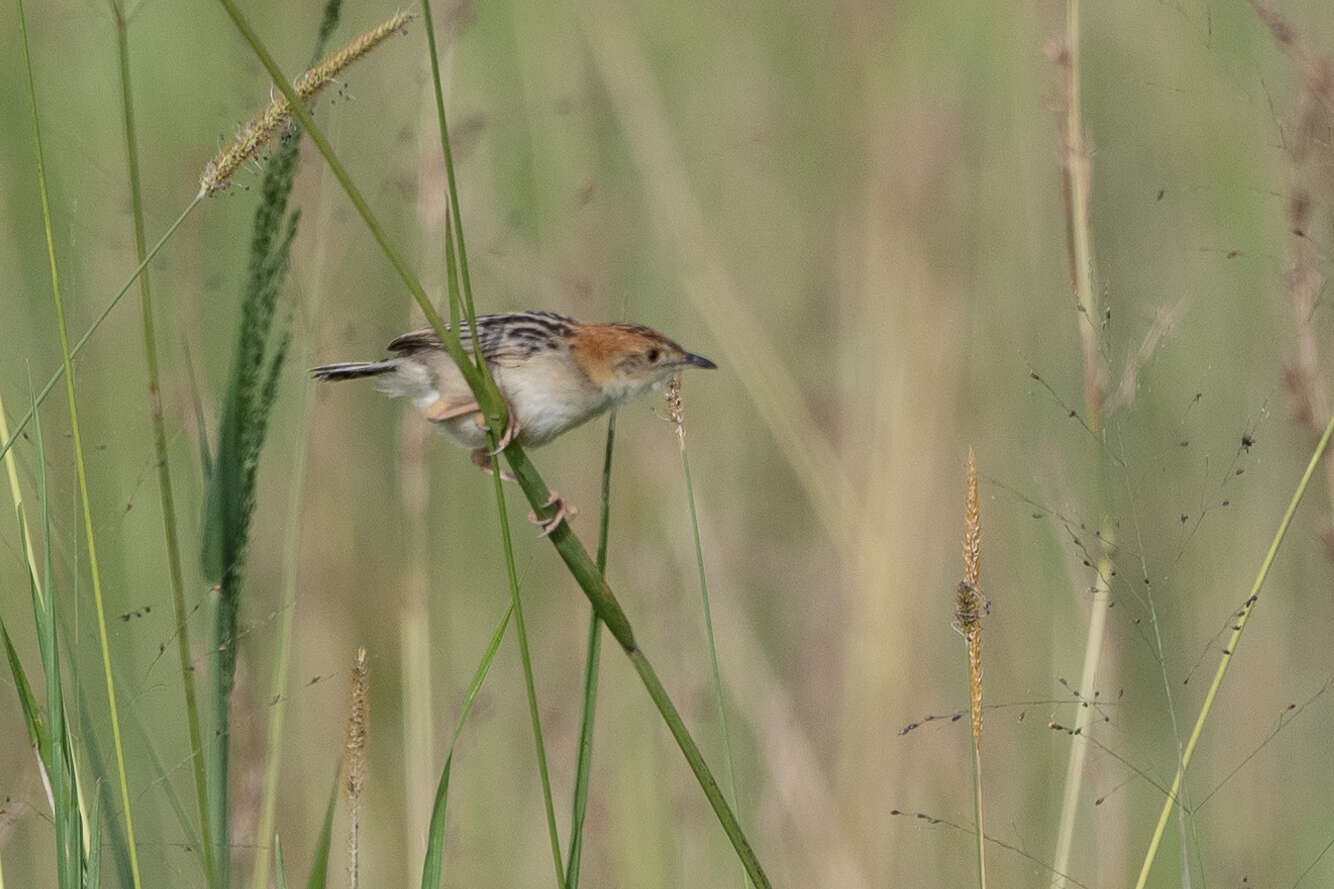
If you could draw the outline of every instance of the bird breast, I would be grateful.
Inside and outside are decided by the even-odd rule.
[[[569,429],[585,422],[608,408],[611,400],[575,364],[568,352],[554,351],[531,356],[520,364],[494,363],[491,368],[497,387],[511,406],[520,424],[519,442],[527,447],[545,444]]]

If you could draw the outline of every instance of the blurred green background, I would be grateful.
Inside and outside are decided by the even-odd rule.
[[[1299,76],[1246,2],[1129,2],[1086,6],[1082,50],[1100,353],[1111,394],[1134,367],[1138,376],[1095,447],[1086,428],[1078,308],[1068,276],[1061,174],[1062,69],[1044,52],[1064,35],[1064,4],[585,1],[577,4],[463,3],[435,11],[478,310],[540,309],[654,325],[721,367],[684,380],[686,420],[744,823],[775,886],[964,886],[974,879],[967,720],[904,725],[967,708],[965,647],[950,625],[961,560],[963,469],[971,445],[983,478],[986,728],[983,749],[993,885],[1048,883],[1071,738],[1046,726],[1073,720],[1090,608],[1099,462],[1116,543],[1106,644],[1095,687],[1078,690],[1097,707],[1069,874],[1089,887],[1130,884],[1230,626],[1311,450],[1281,379],[1305,323],[1328,351],[1326,307],[1295,319],[1284,281],[1295,243],[1286,215]],[[389,338],[420,323],[410,299],[317,156],[308,149],[293,199],[304,213],[280,314],[290,315],[295,338],[264,460],[241,620],[245,629],[234,709],[235,880],[248,879],[266,728],[275,705],[287,707],[277,822],[293,880],[304,874],[342,742],[348,671],[357,645],[369,649],[372,715],[361,863],[365,885],[415,885],[434,786],[465,687],[508,597],[489,481],[407,408],[364,385],[313,386],[303,369],[321,362],[378,357]],[[1329,487],[1318,472],[1235,659],[1188,778],[1191,816],[1170,828],[1150,885],[1179,885],[1182,834],[1197,873],[1214,885],[1318,885],[1334,878],[1331,730]],[[194,811],[134,292],[75,363],[145,885],[204,885],[170,798]],[[59,0],[27,8],[69,328],[82,333],[135,266],[112,20],[105,4]],[[583,883],[630,887],[743,885],[728,843],[623,655],[609,644],[603,662]],[[647,397],[619,414],[608,578],[713,764],[722,763],[678,449],[661,402]],[[220,8],[207,2],[144,2],[134,9],[129,35],[151,241],[187,204],[204,163],[269,97],[269,81]],[[187,353],[211,430],[226,386],[258,172],[195,212],[153,265],[167,417],[192,602],[206,595],[197,560],[202,487]],[[352,174],[432,292],[442,295],[443,177],[421,20],[354,67],[314,108]],[[445,886],[540,885],[552,875],[517,648],[509,636],[461,741],[451,791]],[[15,9],[0,6],[0,344],[0,386],[11,421],[59,363]],[[567,838],[588,605],[549,546],[523,530],[516,541],[562,839]],[[63,392],[44,405],[58,575],[87,712],[77,729],[110,747],[99,661]],[[54,886],[50,813],[7,672],[0,681],[0,861],[7,886]],[[604,423],[594,423],[533,454],[548,481],[584,511],[573,527],[593,545]],[[0,610],[26,662],[37,664],[17,522],[0,517]],[[289,73],[306,63],[320,4],[249,4],[247,12]],[[297,560],[293,669],[284,699],[268,701],[285,559]],[[1334,17],[1322,1],[1281,8],[1316,53],[1334,52]],[[1328,194],[1317,191],[1308,237],[1323,271],[1330,234]],[[388,16],[392,8],[349,3],[334,44]],[[34,450],[15,448],[31,496]],[[190,626],[198,666],[207,660],[202,624]],[[892,814],[924,812],[966,829]]]

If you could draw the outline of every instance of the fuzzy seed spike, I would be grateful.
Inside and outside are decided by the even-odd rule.
[[[285,96],[278,93],[261,113],[242,126],[233,140],[206,165],[201,175],[200,194],[210,196],[228,187],[233,176],[244,164],[255,159],[263,146],[287,129],[291,116],[291,108]],[[401,31],[413,17],[410,13],[398,12],[378,25],[364,32],[305,72],[294,81],[294,89],[303,100],[310,100],[354,62],[366,55],[393,34]]]

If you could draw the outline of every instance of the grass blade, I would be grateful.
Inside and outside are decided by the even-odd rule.
[[[307,889],[322,889],[326,884],[334,813],[340,784],[339,777],[340,770],[336,770],[325,814],[312,863],[311,871],[307,883]]]
[[[61,350],[80,498],[88,549],[88,558],[98,625],[98,631],[124,817],[135,889],[141,886],[117,701],[111,663],[104,604],[83,449],[71,364],[71,354],[55,251],[38,112],[38,105],[26,24],[22,0],[16,0],[31,112],[33,143],[52,290]],[[47,672],[48,682],[58,673]],[[67,844],[62,851],[68,853],[70,848]],[[70,877],[67,862],[65,877]]]
[[[274,859],[275,877],[278,889],[288,889],[288,885],[286,877],[285,868],[280,837],[276,833],[274,836]]]
[[[89,805],[88,810],[91,814],[91,827],[83,883],[84,889],[99,889],[101,876],[102,832],[103,820],[98,812],[102,786],[99,780],[95,785],[92,798]]]
[[[423,863],[422,889],[438,889],[442,877],[444,835],[447,798],[454,750],[466,720],[491,666],[513,612],[512,603],[506,610],[493,633],[466,692],[462,708],[456,724],[434,799],[428,834],[428,844]]]
[[[23,713],[25,724],[29,738],[43,763],[49,762],[51,753],[50,733],[45,721],[41,714],[27,678],[2,618],[0,618],[0,635],[3,639],[10,668],[13,677]]]

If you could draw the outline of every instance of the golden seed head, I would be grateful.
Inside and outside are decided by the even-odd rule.
[[[974,454],[970,447],[966,479],[965,530],[963,552],[965,569],[964,578],[956,588],[955,626],[967,642],[969,661],[970,708],[974,739],[980,738],[982,727],[982,630],[981,617],[987,607],[980,591],[980,553],[981,533],[978,485]]]
[[[247,162],[255,158],[263,146],[288,127],[291,116],[291,108],[285,96],[279,92],[261,113],[242,126],[233,141],[204,166],[200,182],[200,194],[210,196],[228,186],[233,175]],[[399,12],[357,37],[298,77],[293,84],[294,90],[303,101],[310,99],[331,82],[342,71],[376,47],[391,35],[401,30],[414,17],[409,13]]]
[[[681,448],[685,448],[685,438],[682,401],[680,392],[681,382],[679,374],[672,377],[665,392],[665,399],[668,405],[669,418],[673,424]]]
[[[345,787],[349,798],[356,804],[364,787],[366,767],[366,749],[369,725],[369,683],[365,647],[360,647],[357,652],[351,674],[348,720],[346,725],[344,757]]]
[[[974,454],[970,447],[966,480],[965,531],[963,554],[965,567],[964,580],[975,587],[980,587],[980,548],[981,536],[978,485]]]

